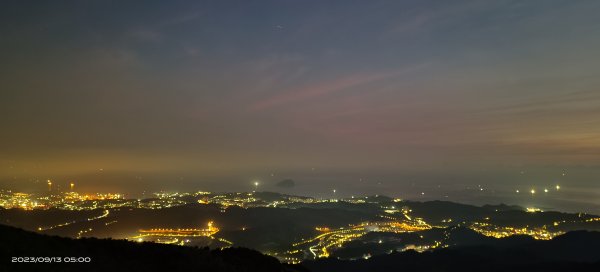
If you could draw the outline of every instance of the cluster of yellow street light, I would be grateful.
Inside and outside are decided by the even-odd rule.
[[[532,237],[537,240],[549,240],[555,237],[564,233],[565,232],[560,231],[556,231],[552,232],[545,229],[544,227],[540,228],[533,228],[533,229],[525,227],[519,228],[520,227],[500,226],[494,225],[487,223],[473,222],[469,228],[483,235],[492,237],[497,238],[503,238],[514,235],[527,235]],[[528,211],[535,212],[539,210],[534,208],[532,209],[528,209]]]

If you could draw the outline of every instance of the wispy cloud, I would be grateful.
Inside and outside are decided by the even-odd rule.
[[[320,98],[344,91],[354,87],[398,76],[421,68],[425,65],[421,64],[409,68],[388,72],[361,74],[356,74],[348,76],[336,78],[300,88],[282,92],[258,101],[251,105],[250,109],[254,111],[258,111],[293,103],[300,102],[313,99]]]

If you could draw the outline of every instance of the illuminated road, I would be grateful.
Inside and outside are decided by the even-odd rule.
[[[47,227],[38,227],[37,231],[43,231],[50,230],[58,228],[63,227],[80,222],[89,222],[108,217],[110,213],[108,209],[103,211],[103,214],[100,215],[95,217],[88,218],[84,220],[78,220],[80,221],[75,220],[55,225]]]
[[[412,232],[430,229],[432,227],[421,221],[417,224],[410,222],[388,221],[382,222],[367,222],[345,228],[341,228],[320,234],[310,239],[293,244],[293,247],[300,247],[307,248],[314,258],[328,257],[332,248],[341,247],[345,243],[359,238],[367,233],[372,231],[391,232],[399,233],[406,232]]]

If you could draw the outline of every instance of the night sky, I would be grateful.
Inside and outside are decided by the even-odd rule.
[[[46,178],[65,183],[75,179],[80,189],[133,191],[165,189],[252,190],[251,180],[260,179],[265,189],[277,190],[273,183],[289,177],[298,183],[292,193],[320,195],[337,188],[341,194],[382,193],[411,197],[425,196],[490,199],[522,189],[562,186],[565,192],[546,197],[559,201],[600,205],[600,1],[278,1],[2,1],[0,10],[0,187],[43,191]],[[484,186],[483,196],[469,191]]]

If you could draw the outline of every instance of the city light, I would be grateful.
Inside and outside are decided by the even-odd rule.
[[[76,226],[82,222],[90,222],[111,217],[111,210],[124,208],[155,209],[165,209],[185,205],[191,202],[221,206],[221,212],[226,212],[229,207],[235,206],[245,209],[262,207],[267,208],[289,207],[295,205],[325,204],[339,201],[354,205],[378,203],[375,198],[357,196],[353,198],[329,199],[282,195],[280,200],[265,200],[251,193],[222,193],[200,192],[195,193],[165,192],[154,193],[151,199],[127,199],[121,194],[79,194],[75,192],[64,192],[51,195],[38,195],[12,192],[0,190],[0,207],[28,210],[54,208],[68,210],[102,210],[82,220],[71,220],[48,226],[34,226],[40,232],[71,226]],[[454,223],[453,219],[448,218],[438,221],[440,225],[428,223],[423,219],[412,215],[412,209],[402,204],[402,200],[390,198],[386,204],[381,204],[378,216],[381,220],[368,221],[334,228],[330,226],[317,225],[313,229],[318,232],[314,237],[303,237],[301,241],[294,243],[290,249],[278,253],[290,262],[298,262],[305,258],[303,254],[308,254],[316,258],[331,256],[338,249],[348,242],[358,239],[370,232],[405,233],[445,227]],[[192,245],[200,239],[211,239],[223,246],[231,246],[235,243],[218,236],[219,230],[213,221],[209,220],[203,228],[162,228],[140,229],[137,235],[128,238],[132,241],[184,245]],[[550,239],[563,233],[559,230],[546,229],[545,225],[525,226],[494,225],[493,216],[483,216],[481,222],[463,222],[465,226],[484,235],[499,238],[515,235],[529,235],[536,239]],[[431,241],[431,244],[413,246],[418,252],[446,246],[443,241]],[[77,231],[74,238],[91,237],[95,235],[93,228],[86,226]],[[117,217],[100,222],[104,227],[118,222]],[[541,208],[529,207],[524,210],[530,213],[542,213]],[[588,217],[581,217],[582,222],[595,222],[598,220]],[[249,227],[242,225],[234,228],[246,232]],[[555,221],[552,226],[557,226],[565,221]],[[384,243],[385,239],[377,239],[375,243]],[[330,191],[337,194],[337,188]],[[535,189],[531,189],[531,193],[535,194]]]
[[[191,193],[179,192],[164,192],[152,193],[153,197],[145,199],[125,198],[123,194],[115,193],[79,194],[75,192],[65,192],[40,195],[20,193],[0,190],[0,207],[28,210],[38,209],[93,210],[104,209],[104,213],[97,213],[84,220],[72,220],[48,226],[35,226],[36,230],[42,232],[72,225],[76,226],[78,222],[89,222],[109,217],[112,209],[130,208],[149,209],[165,209],[185,205],[191,202],[220,206],[221,212],[227,212],[228,208],[234,206],[246,209],[261,207],[268,208],[288,207],[299,204],[306,205],[322,203],[343,202],[355,205],[379,203],[377,197],[359,196],[337,199],[304,197],[283,195],[278,200],[265,200],[251,193],[222,193],[200,192]],[[319,225],[313,228],[318,232],[314,238],[304,237],[301,243],[293,246],[289,253],[279,252],[291,262],[297,262],[303,259],[302,252],[308,253],[316,258],[329,256],[338,248],[342,247],[347,242],[358,239],[369,232],[383,232],[404,233],[448,226],[454,220],[447,218],[441,220],[441,226],[426,223],[424,219],[411,215],[412,209],[402,204],[402,200],[398,198],[390,198],[386,204],[381,204],[378,216],[382,221],[372,221],[335,228]],[[166,228],[140,229],[137,235],[129,238],[133,241],[139,241],[183,245],[191,245],[199,240],[191,238],[203,237],[217,241],[224,246],[232,246],[233,242],[215,236],[219,230],[211,219],[204,228]],[[551,231],[541,226],[523,227],[493,225],[493,216],[484,216],[482,222],[467,222],[467,227],[488,236],[499,238],[517,234],[529,235],[537,239],[550,239],[561,233],[557,230]],[[416,245],[414,249],[418,251],[428,250],[447,245],[439,241],[427,245]],[[76,232],[76,238],[95,236],[93,228],[85,227]],[[100,223],[106,227],[119,221],[114,218]],[[524,210],[530,213],[543,212],[538,208],[529,207]],[[243,225],[235,228],[245,231],[249,228]],[[333,194],[337,194],[337,189],[330,189]],[[535,194],[535,189],[531,189],[530,193]],[[561,222],[553,222],[555,227]],[[589,220],[588,216],[580,220]],[[520,192],[517,188],[515,192]]]
[[[576,271],[600,267],[600,77],[600,1],[383,1],[241,1],[231,4],[220,1],[158,1],[137,5],[124,1],[82,1],[36,5],[27,0],[4,3],[0,31],[0,128],[0,249],[8,270],[81,270],[240,271],[388,272],[397,270],[436,271],[524,270],[529,271]]]

